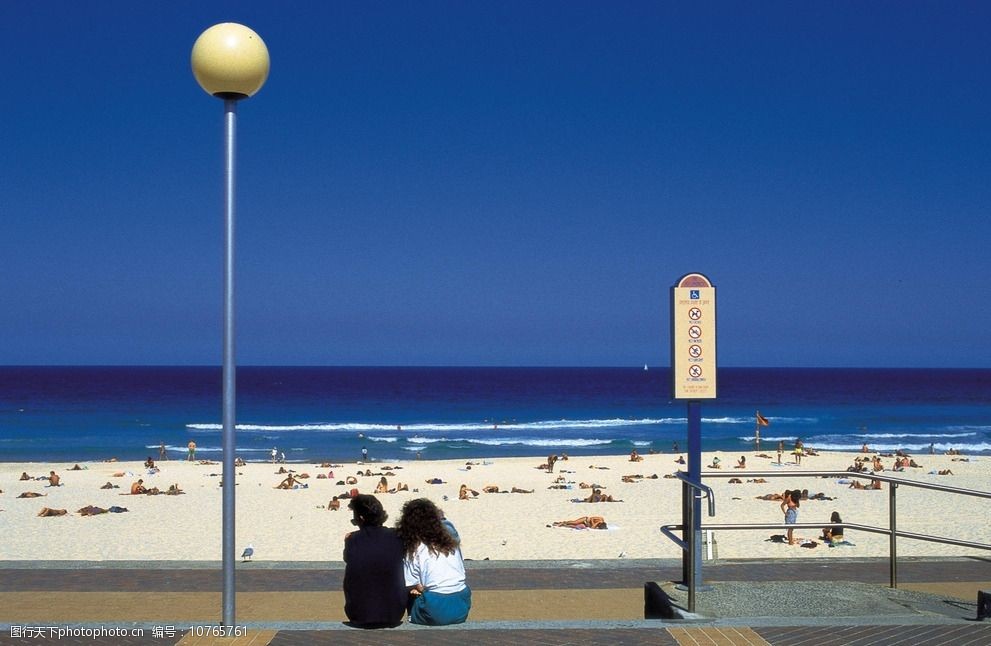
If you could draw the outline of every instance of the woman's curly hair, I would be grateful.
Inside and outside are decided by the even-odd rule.
[[[412,558],[421,542],[433,553],[448,555],[454,552],[458,546],[458,542],[444,526],[441,521],[441,511],[431,500],[424,498],[407,501],[401,509],[401,514],[395,528],[403,544],[405,554],[407,558]]]

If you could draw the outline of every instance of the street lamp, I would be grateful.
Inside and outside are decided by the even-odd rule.
[[[235,582],[234,577],[235,537],[235,366],[234,343],[234,299],[235,147],[236,103],[255,94],[266,81],[270,67],[268,50],[260,36],[248,27],[234,23],[222,23],[210,27],[199,36],[192,49],[191,66],[197,82],[207,93],[224,101],[225,122],[225,219],[224,296],[223,368],[222,479],[222,545],[223,579],[222,622],[224,627],[233,628],[235,624],[234,611]]]

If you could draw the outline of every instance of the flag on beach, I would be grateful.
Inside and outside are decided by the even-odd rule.
[[[770,423],[768,419],[761,415],[758,410],[756,413],[756,419],[758,426],[769,426]]]

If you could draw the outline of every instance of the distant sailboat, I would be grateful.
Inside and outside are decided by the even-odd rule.
[[[646,364],[644,364],[644,371],[648,371],[648,365]]]

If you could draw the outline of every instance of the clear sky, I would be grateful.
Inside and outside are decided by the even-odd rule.
[[[685,272],[704,272],[717,286],[720,366],[991,366],[991,259],[991,2],[968,2],[502,2],[39,2],[0,2],[0,364],[219,364],[221,356],[223,108],[196,85],[188,64],[192,43],[215,22],[240,21],[258,32],[270,48],[272,67],[268,83],[238,110],[237,355],[240,364],[387,365],[668,365],[670,286]]]

